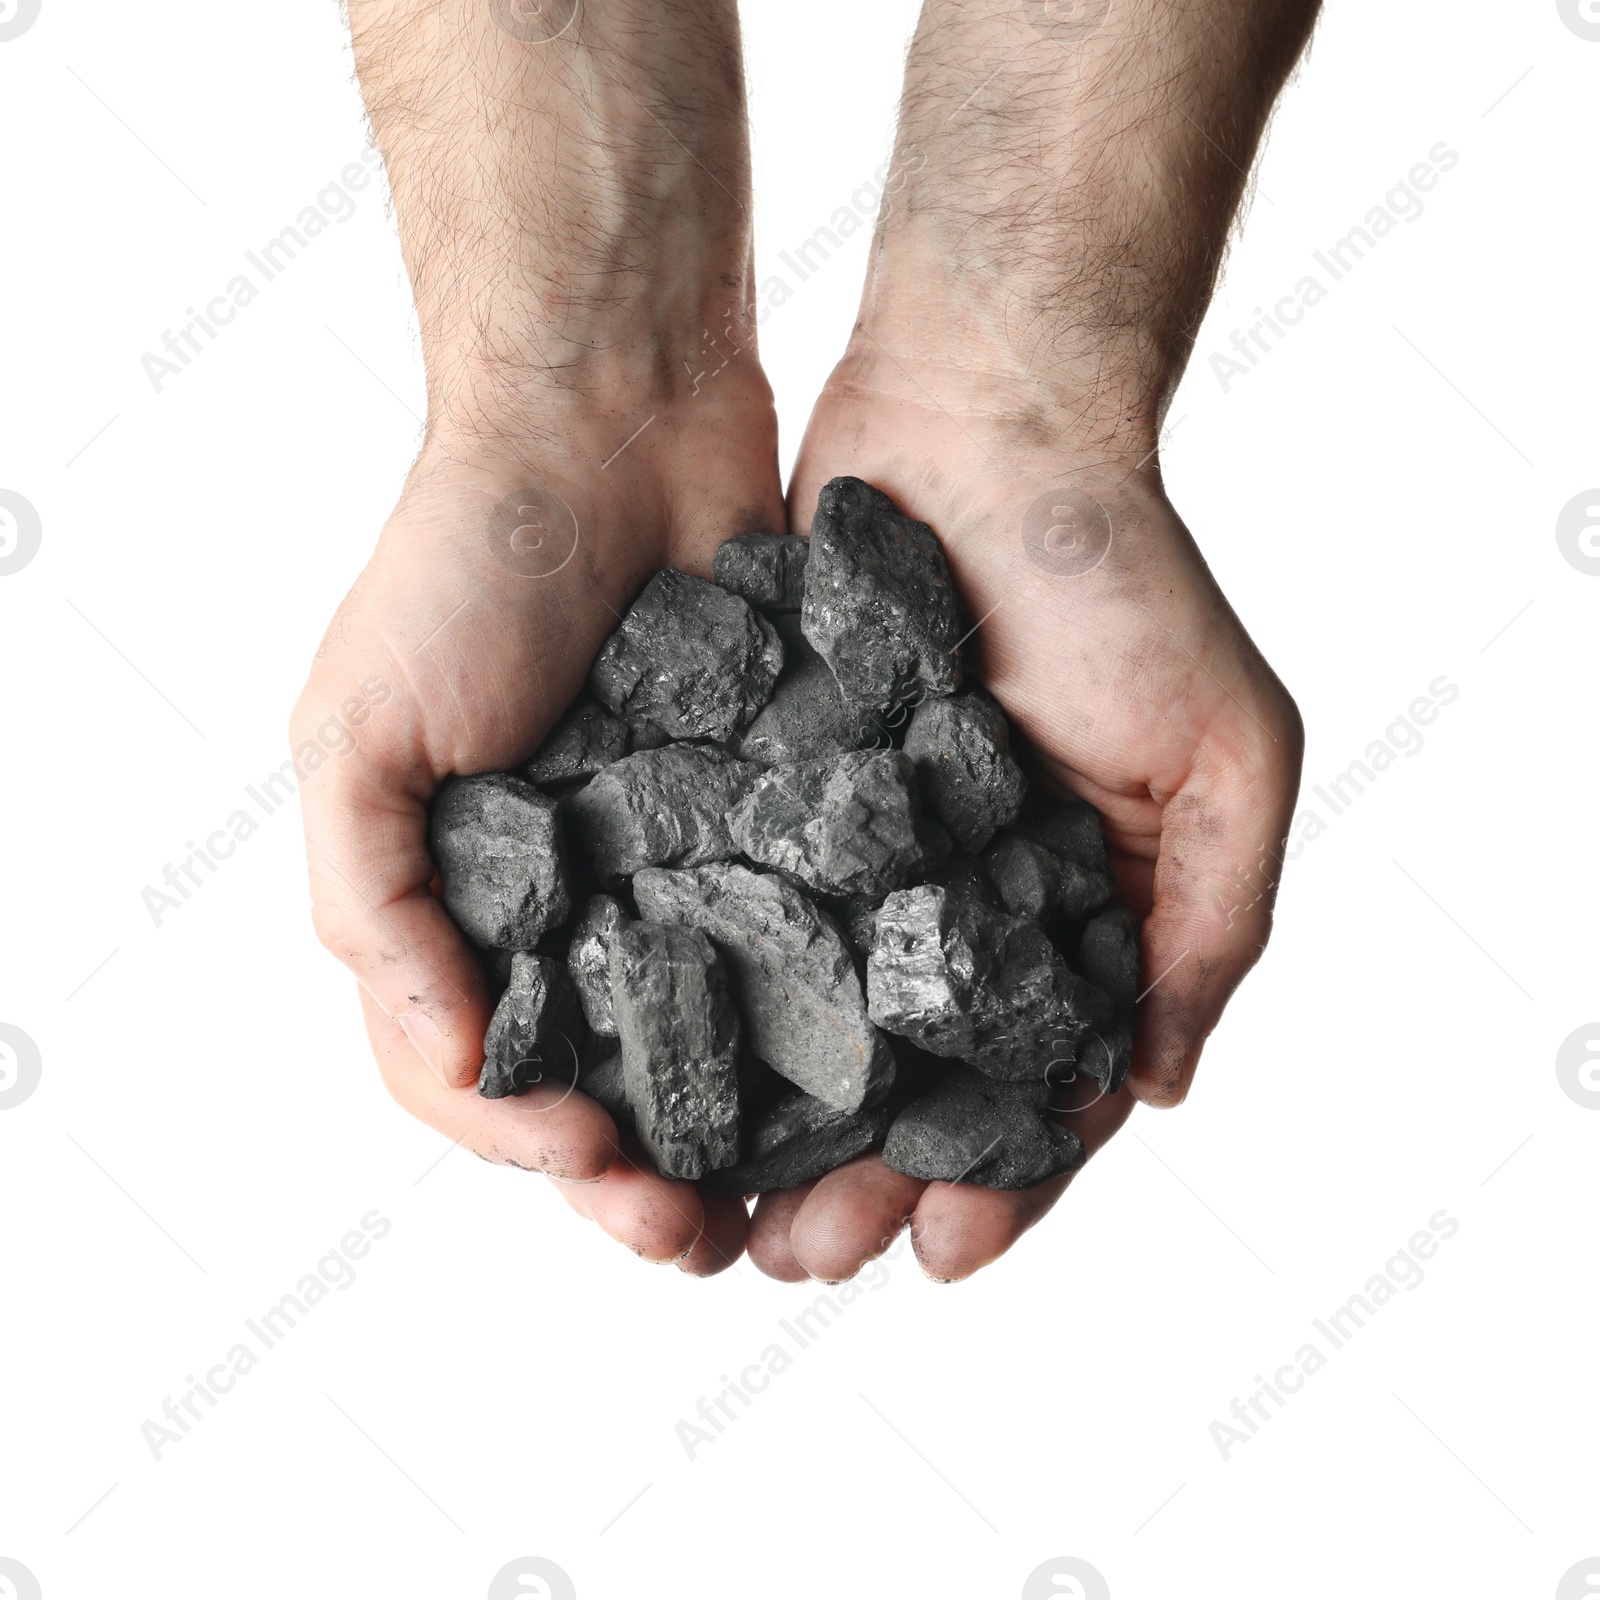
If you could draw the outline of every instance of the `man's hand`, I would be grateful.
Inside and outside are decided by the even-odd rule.
[[[1314,0],[1122,0],[1110,7],[928,0],[911,54],[896,165],[909,179],[879,235],[856,331],[812,417],[790,493],[792,527],[806,530],[822,483],[841,473],[863,477],[939,532],[971,623],[966,658],[1029,742],[1037,776],[1084,796],[1101,810],[1122,896],[1143,917],[1143,984],[1129,1089],[1066,1118],[1093,1152],[1128,1116],[1131,1098],[1173,1106],[1187,1093],[1206,1037],[1268,937],[1280,849],[1297,789],[1302,744],[1298,713],[1226,602],[1160,486],[1157,426],[1188,352],[1269,106],[1310,27]],[[1066,1189],[1065,1178],[1016,1195],[903,1178],[874,1155],[757,1207],[750,1238],[752,1260],[777,1277],[845,1278],[883,1250],[909,1218],[918,1259],[934,1278],[963,1278],[1004,1252]]]
[[[478,961],[435,897],[425,833],[429,800],[446,776],[504,769],[526,759],[581,687],[592,659],[641,585],[665,564],[707,574],[716,544],[736,533],[783,526],[773,405],[742,318],[750,268],[748,168],[732,0],[590,0],[560,37],[542,41],[538,24],[558,7],[523,13],[479,0],[352,0],[352,28],[362,82],[389,170],[404,253],[417,298],[429,384],[428,438],[372,558],[331,624],[292,720],[297,751],[364,684],[389,686],[347,753],[305,773],[303,800],[314,913],[319,936],[358,978],[373,1046],[389,1090],[412,1113],[484,1157],[557,1176],[569,1203],[640,1254],[704,1274],[731,1263],[744,1246],[745,1210],[633,1165],[607,1113],[583,1095],[545,1086],[521,1098],[486,1101],[475,1090],[491,1003]]]

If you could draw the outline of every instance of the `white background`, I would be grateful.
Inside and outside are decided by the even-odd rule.
[[[532,1553],[560,1563],[582,1596],[1014,1595],[1048,1557],[1091,1561],[1116,1596],[1554,1595],[1566,1570],[1600,1551],[1594,1380],[1597,1111],[1562,1092],[1554,1065],[1562,1039],[1596,1018],[1594,648],[1600,581],[1561,558],[1556,516],[1600,477],[1595,441],[1593,118],[1600,49],[1564,25],[1555,5],[1335,3],[1273,125],[1254,201],[1172,416],[1169,485],[1239,612],[1300,702],[1308,726],[1307,803],[1442,674],[1460,696],[1289,868],[1274,943],[1211,1043],[1194,1098],[1177,1113],[1138,1113],[1049,1218],[1001,1263],[960,1288],[926,1283],[907,1250],[694,1462],[673,1430],[817,1294],[738,1270],[707,1284],[643,1265],[575,1218],[541,1180],[474,1162],[386,1101],[369,1060],[350,983],[311,938],[296,808],[282,809],[158,929],[139,895],[283,760],[285,716],[328,615],[365,557],[416,444],[423,391],[407,288],[377,187],[157,395],[139,361],[361,152],[365,130],[334,5],[139,8],[48,0],[35,27],[0,47],[0,145],[6,152],[0,482],[39,510],[41,553],[0,583],[8,898],[0,933],[0,1017],[38,1042],[43,1082],[0,1123],[0,1553],[29,1567],[47,1600],[89,1595],[482,1597],[504,1563]],[[885,160],[912,0],[747,6],[763,279]],[[348,1290],[331,1295],[159,1464],[139,1430],[372,1209],[393,1223]],[[1443,140],[1461,162],[1283,344],[1225,395],[1206,361]],[[1227,1462],[1209,1430],[1442,1208],[1457,1234]],[[814,393],[850,327],[865,256],[865,228],[761,328],[790,461]]]

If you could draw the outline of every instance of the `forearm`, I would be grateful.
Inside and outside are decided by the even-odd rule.
[[[963,348],[969,366],[1019,372],[1148,430],[1180,375],[1222,259],[1226,238],[1274,99],[1309,35],[1319,0],[1110,0],[1078,5],[1086,38],[1069,23],[1051,24],[1044,1],[926,0],[908,63],[895,169],[905,179],[885,222],[864,307],[865,333],[890,348],[932,338]],[[917,304],[930,274],[961,283],[961,308],[955,329]]]
[[[552,400],[598,388],[633,388],[642,404],[690,382],[684,359],[747,298],[751,242],[744,98],[735,0],[583,0],[568,28],[544,43],[514,37],[495,14],[539,16],[540,9],[476,0],[349,0],[357,70],[391,183],[402,250],[415,294],[429,384],[429,430],[481,434],[535,422]],[[541,9],[559,22],[572,8],[559,0]]]

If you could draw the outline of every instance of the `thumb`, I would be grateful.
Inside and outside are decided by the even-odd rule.
[[[382,741],[363,741],[355,749],[332,759],[306,778],[301,789],[314,924],[322,945],[344,962],[384,1013],[399,1023],[417,1051],[448,1087],[462,1087],[476,1080],[481,1068],[483,1037],[491,1014],[487,989],[477,958],[431,891],[435,868],[426,846],[427,808],[435,786],[431,772]]]

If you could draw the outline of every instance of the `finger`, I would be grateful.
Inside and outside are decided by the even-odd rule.
[[[618,1148],[615,1126],[603,1108],[589,1098],[558,1085],[538,1085],[525,1096],[494,1100],[482,1098],[474,1088],[446,1087],[416,1053],[399,1024],[384,1013],[374,996],[362,989],[361,999],[368,1035],[385,1084],[393,1098],[412,1115],[484,1159],[582,1183],[600,1179],[616,1159]]]
[[[1286,709],[1274,731],[1247,722],[1228,732],[1209,734],[1184,785],[1164,802],[1152,908],[1141,933],[1144,993],[1138,1005],[1135,1053],[1128,1086],[1138,1099],[1155,1106],[1176,1106],[1189,1091],[1204,1043],[1238,984],[1259,958],[1269,936],[1285,840],[1298,787],[1303,740],[1297,716],[1285,696]]]
[[[750,1219],[743,1199],[702,1192],[701,1199],[705,1220],[701,1235],[687,1254],[678,1263],[679,1269],[694,1277],[711,1277],[733,1266],[744,1252]]]
[[[601,1230],[645,1260],[658,1264],[683,1261],[697,1244],[706,1226],[706,1213],[694,1184],[662,1178],[625,1150],[619,1154],[599,1182],[581,1185],[558,1183],[558,1188],[571,1208],[597,1224]]]
[[[796,1259],[812,1277],[833,1283],[852,1277],[867,1262],[884,1253],[912,1215],[926,1184],[887,1168],[878,1152],[868,1153],[832,1171],[817,1182],[791,1224],[790,1243]]]
[[[746,1248],[752,1263],[765,1275],[783,1282],[807,1281],[810,1276],[795,1256],[790,1241],[791,1227],[795,1216],[810,1193],[813,1185],[807,1184],[795,1188],[770,1192],[759,1196],[751,1219]]]
[[[1024,1191],[999,1191],[961,1183],[931,1183],[918,1203],[911,1226],[912,1246],[925,1275],[944,1284],[964,1279],[1000,1257],[1053,1206],[1077,1175],[1073,1172]],[[1130,1115],[1134,1103],[1126,1093],[1102,1098],[1086,1110],[1056,1118],[1082,1138],[1088,1160]]]
[[[436,870],[426,847],[427,804],[434,782],[422,763],[399,754],[396,742],[371,739],[306,775],[301,791],[315,927],[322,944],[346,964],[387,1015],[399,1022],[413,1046],[444,1085],[459,1089],[475,1081],[482,1063],[482,1042],[492,1006],[478,962],[430,888]],[[291,737],[301,749],[318,698],[314,687],[308,687],[291,724]]]

